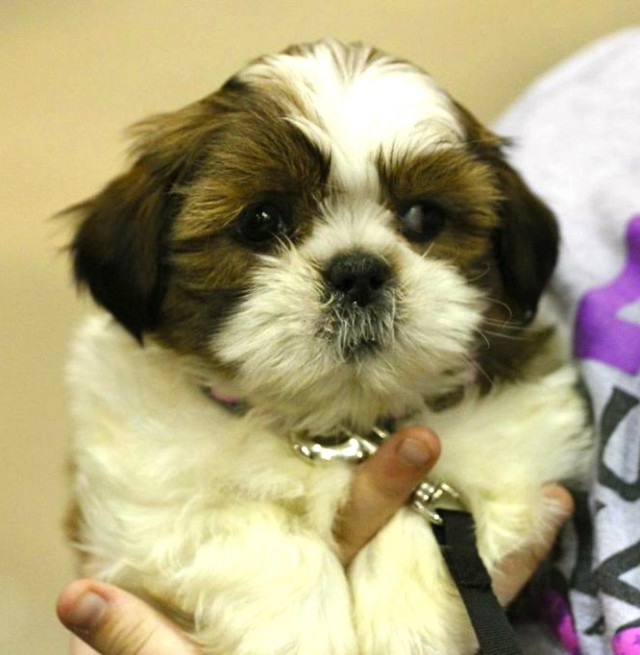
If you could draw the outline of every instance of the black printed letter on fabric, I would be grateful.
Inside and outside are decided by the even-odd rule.
[[[610,488],[628,502],[633,502],[640,499],[640,455],[635,463],[636,469],[635,479],[628,481],[621,477],[621,472],[614,472],[605,462],[605,452],[608,444],[616,429],[633,409],[640,404],[639,399],[618,388],[615,388],[603,412],[601,423],[602,444],[600,453],[598,478],[601,484]],[[638,435],[640,435],[640,421],[638,421]],[[626,462],[627,465],[633,466],[634,462]]]
[[[598,568],[596,572],[596,577],[602,590],[607,594],[617,598],[637,607],[640,607],[640,588],[632,585],[621,579],[622,576],[640,566],[640,542],[637,542],[628,548],[612,556],[603,562]]]

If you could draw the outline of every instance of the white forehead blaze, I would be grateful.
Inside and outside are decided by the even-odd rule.
[[[450,98],[428,75],[408,64],[383,55],[371,56],[372,49],[364,46],[345,46],[325,40],[302,54],[282,54],[269,57],[243,72],[242,79],[285,84],[287,93],[293,98],[288,118],[304,131],[331,159],[334,179],[349,187],[371,191],[371,184],[378,184],[375,163],[380,154],[389,158],[395,153],[428,151],[460,143],[463,138],[463,129],[454,112]]]

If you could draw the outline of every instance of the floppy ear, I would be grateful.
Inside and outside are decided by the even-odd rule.
[[[498,207],[499,225],[494,234],[494,249],[504,294],[504,300],[511,310],[513,320],[526,326],[535,316],[540,297],[556,265],[559,245],[559,233],[555,217],[543,202],[530,190],[521,177],[507,162],[503,151],[508,141],[497,136],[487,129],[465,108],[454,102],[463,124],[466,128],[469,147],[476,156],[491,166],[497,183],[501,199]]]
[[[110,311],[119,322],[141,342],[144,333],[157,327],[168,274],[166,242],[173,221],[180,211],[182,202],[181,188],[191,180],[205,149],[204,142],[212,128],[210,104],[202,101],[171,114],[156,116],[135,127],[137,138],[133,151],[137,158],[129,171],[114,180],[98,195],[68,210],[80,219],[71,247],[75,277],[79,285],[88,287],[96,301]]]
[[[80,285],[88,287],[96,301],[110,311],[117,320],[140,341],[145,331],[152,330],[157,321],[163,294],[165,264],[163,242],[172,219],[180,208],[177,198],[172,192],[173,179],[155,171],[143,157],[128,172],[112,181],[99,195],[69,210],[80,216],[81,221],[71,245],[75,278]]]
[[[547,207],[527,186],[522,179],[504,160],[500,154],[500,159],[493,162],[502,196],[498,210],[500,222],[494,236],[495,255],[500,270],[505,296],[505,301],[510,308],[516,321],[527,325],[535,317],[540,297],[549,280],[557,262],[559,242],[559,234],[555,217]]]

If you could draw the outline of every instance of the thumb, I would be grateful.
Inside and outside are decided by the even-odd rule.
[[[440,453],[440,442],[438,436],[430,430],[421,426],[405,427],[384,441],[379,450],[356,469],[352,482],[349,500],[334,524],[334,534],[339,545],[342,562],[347,565],[359,551],[405,503],[417,485],[422,481],[437,460]]]
[[[180,629],[136,597],[114,586],[91,580],[77,580],[68,585],[59,596],[57,606],[58,617],[67,628],[99,653],[103,655],[197,655],[198,651],[195,646]]]

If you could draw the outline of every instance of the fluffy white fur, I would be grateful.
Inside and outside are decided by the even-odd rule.
[[[197,635],[210,653],[347,655],[472,653],[475,645],[465,614],[446,572],[429,526],[410,510],[402,510],[358,556],[346,575],[336,556],[330,529],[337,510],[346,498],[351,472],[341,464],[315,468],[295,458],[284,435],[272,431],[251,414],[237,418],[207,397],[196,383],[198,373],[188,361],[151,344],[143,349],[106,316],[90,319],[78,337],[69,374],[74,393],[73,411],[79,434],[73,453],[78,469],[75,491],[87,519],[86,547],[94,574],[146,594],[172,597],[181,611],[197,616]],[[477,521],[479,550],[491,571],[506,554],[539,537],[556,509],[540,497],[541,483],[574,477],[586,466],[588,442],[582,408],[574,393],[575,374],[565,367],[539,381],[506,387],[481,400],[471,398],[454,409],[420,418],[443,436],[443,455],[430,479],[443,479],[460,488]]]
[[[373,49],[364,46],[352,50],[346,60],[344,46],[330,39],[317,44],[303,57],[281,54],[269,57],[243,71],[240,79],[257,81],[266,85],[279,84],[296,90],[296,103],[291,105],[289,119],[297,125],[332,158],[332,173],[337,183],[345,184],[352,192],[357,190],[370,194],[378,188],[373,160],[379,152],[390,158],[392,152],[399,154],[409,151],[416,155],[422,150],[432,151],[439,147],[451,147],[462,142],[462,129],[454,115],[450,98],[432,78],[409,64],[384,56],[368,61]]]
[[[477,522],[479,552],[492,572],[504,556],[539,537],[557,509],[540,497],[543,482],[581,477],[588,462],[589,436],[571,368],[561,368],[534,381],[500,387],[482,399],[470,390],[460,404],[439,414],[428,411],[422,398],[472,382],[476,372],[471,348],[487,301],[451,264],[415,253],[392,227],[393,215],[380,204],[374,157],[411,148],[457,147],[462,134],[447,97],[427,76],[408,66],[381,59],[368,66],[358,58],[343,63],[357,82],[348,85],[329,43],[303,56],[277,55],[247,69],[244,78],[291,86],[302,100],[289,117],[332,153],[331,180],[345,191],[325,206],[308,239],[262,258],[254,270],[251,291],[209,343],[215,356],[238,371],[233,379],[219,377],[195,359],[177,354],[147,338],[143,348],[106,314],[89,320],[76,338],[70,372],[76,427],[74,492],[84,516],[81,547],[88,553],[92,573],[145,595],[171,601],[176,615],[193,616],[205,652],[232,655],[437,655],[474,652],[475,640],[428,524],[405,508],[362,550],[346,573],[339,561],[330,528],[347,497],[352,470],[341,464],[315,468],[296,458],[287,441],[288,430],[301,427],[324,434],[345,424],[367,427],[379,416],[397,415],[431,426],[443,437],[443,455],[430,479],[445,480],[460,489]],[[320,273],[333,256],[356,248],[392,261],[395,283],[387,324],[357,327],[366,338],[368,331],[385,343],[378,353],[354,363],[340,357],[334,332],[354,329],[330,318]],[[234,415],[206,396],[202,386],[216,385],[250,399],[254,408],[243,416]]]

